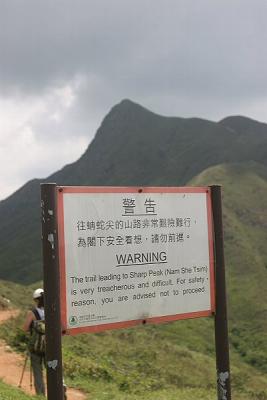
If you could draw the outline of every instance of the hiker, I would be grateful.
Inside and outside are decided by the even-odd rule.
[[[36,394],[40,394],[45,395],[45,387],[43,375],[43,365],[45,360],[44,345],[45,340],[44,333],[44,293],[43,289],[39,288],[33,292],[33,298],[35,305],[32,309],[28,311],[24,325],[23,330],[30,333],[29,344],[29,349],[32,371],[33,369],[34,385]],[[40,325],[43,330],[43,333],[38,333],[38,325]]]

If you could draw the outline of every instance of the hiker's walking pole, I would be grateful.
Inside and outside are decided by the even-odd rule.
[[[32,382],[32,371],[33,373],[32,368],[32,363],[30,363],[30,389],[32,390],[33,385]]]
[[[22,373],[18,387],[21,388],[22,381],[24,376],[26,365],[28,358],[28,353],[26,353],[25,361],[24,364],[23,368]]]

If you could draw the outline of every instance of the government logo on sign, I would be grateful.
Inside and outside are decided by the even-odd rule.
[[[69,319],[70,326],[71,324],[72,326],[77,325],[78,321],[78,318],[75,316],[71,316]]]

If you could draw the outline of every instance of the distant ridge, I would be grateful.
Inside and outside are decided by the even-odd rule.
[[[230,116],[225,118],[218,122],[221,124],[226,127],[228,127],[240,133],[247,134],[245,133],[254,134],[256,130],[258,135],[259,134],[266,135],[267,128],[267,124],[258,121],[250,118],[238,115],[239,116]]]

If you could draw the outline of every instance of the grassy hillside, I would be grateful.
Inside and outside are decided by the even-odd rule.
[[[148,325],[131,329],[105,332],[98,334],[82,335],[75,337],[65,337],[63,341],[64,366],[66,379],[68,383],[81,388],[90,393],[89,398],[99,399],[136,400],[146,399],[169,400],[173,399],[188,400],[199,398],[208,400],[216,398],[216,387],[213,318],[181,321],[159,325]],[[267,282],[267,250],[266,246],[267,232],[267,172],[266,167],[253,163],[243,165],[220,165],[206,170],[189,183],[197,185],[221,183],[223,187],[223,207],[225,234],[225,248],[228,295],[229,326],[230,332],[233,400],[267,400],[267,376],[266,372],[267,358],[266,314],[267,306],[266,290]],[[11,328],[20,324],[12,321],[0,330],[1,336],[8,337],[13,345],[17,345],[19,335],[13,335]]]
[[[5,281],[0,280],[0,302],[2,300],[1,299],[8,300],[3,302],[4,307],[3,308],[7,306],[10,308],[23,308],[21,309],[28,307],[31,303],[32,295],[33,291],[31,286],[24,286],[13,282]],[[36,287],[37,284],[33,286]]]
[[[78,387],[89,394],[88,398],[94,398],[100,400],[135,400],[147,399],[170,400],[174,399],[191,400],[198,398],[209,400],[216,398],[216,385],[215,362],[213,335],[213,319],[208,319],[181,321],[168,324],[137,327],[132,329],[105,332],[100,334],[81,335],[74,337],[64,337],[63,344],[64,372],[66,381],[69,385]],[[254,368],[245,363],[233,348],[231,353],[233,393],[235,400],[262,400],[267,399],[266,389],[267,385],[267,378]],[[0,334],[22,352],[25,348],[21,344],[22,337],[17,327],[22,326],[23,315],[19,318],[11,321],[1,328]]]
[[[233,345],[245,361],[267,373],[267,299],[266,295],[267,279],[267,249],[266,245],[267,235],[267,173],[266,168],[251,162],[249,165],[229,165],[219,166],[205,171],[192,182],[196,184],[202,184],[215,182],[223,184],[225,240],[225,252],[227,263],[227,276],[229,299],[229,313],[231,332],[231,340]]]
[[[218,123],[195,118],[174,118],[157,115],[128,100],[125,100],[113,108],[105,118],[94,139],[86,151],[78,161],[55,173],[43,181],[55,182],[62,185],[157,185],[172,186],[183,185],[206,168],[221,163],[255,161],[267,165],[267,125],[242,117],[230,117]],[[31,283],[42,278],[41,261],[40,188],[40,180],[36,179],[28,183],[7,199],[0,202],[0,278],[18,282]]]
[[[39,396],[33,396],[27,395],[20,390],[9,386],[5,384],[0,380],[0,399],[3,400],[32,400],[37,399],[41,400],[41,397]]]

